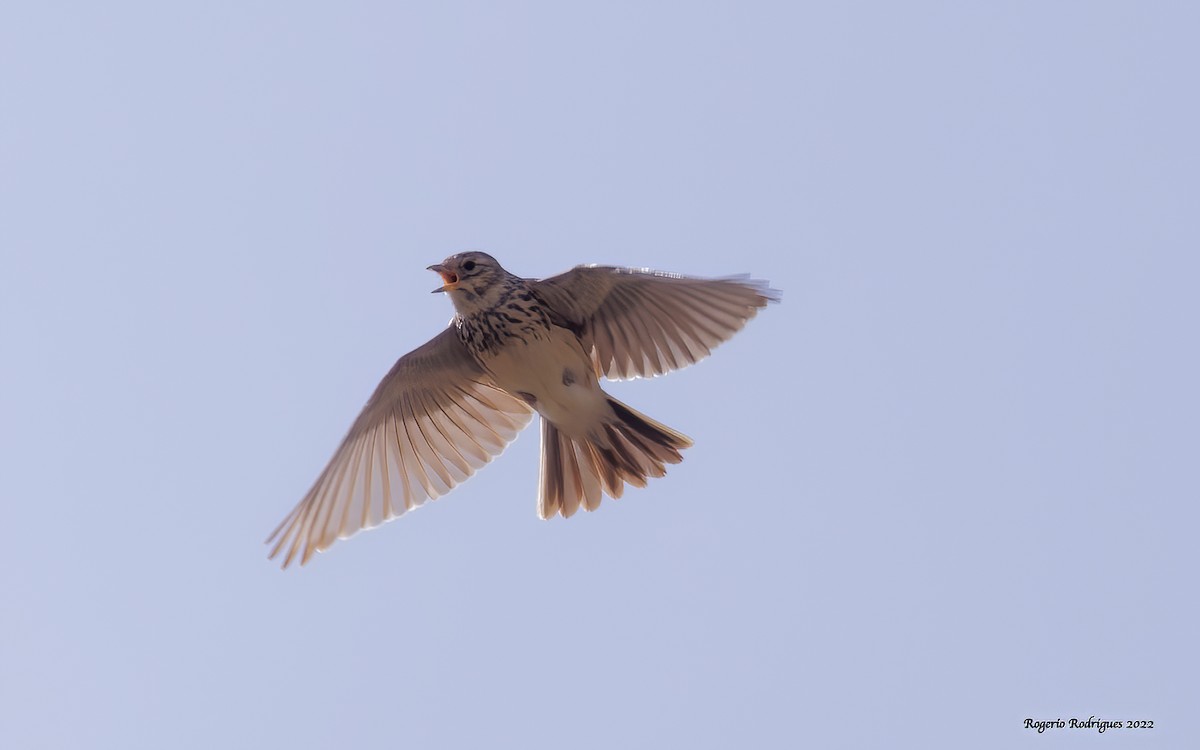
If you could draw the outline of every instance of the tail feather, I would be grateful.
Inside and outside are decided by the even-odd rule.
[[[584,509],[590,512],[598,509],[600,505],[602,496],[602,489],[600,479],[595,472],[586,470],[582,467],[588,466],[585,457],[590,455],[586,445],[572,441],[573,452],[576,457],[575,467],[579,474],[579,485],[581,489],[581,497]],[[548,518],[549,514],[542,517]]]
[[[613,398],[607,397],[611,413],[586,439],[567,436],[548,420],[542,418],[542,459],[538,511],[543,519],[558,514],[569,517],[581,507],[591,512],[599,507],[602,492],[614,498],[622,497],[625,483],[644,488],[648,479],[666,475],[665,464],[683,461],[680,451],[694,444],[686,436],[641,414]]]

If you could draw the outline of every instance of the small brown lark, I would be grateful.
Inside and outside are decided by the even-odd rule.
[[[284,568],[298,555],[302,564],[340,539],[382,523],[447,492],[493,458],[528,424],[534,410],[541,415],[542,447],[538,513],[544,519],[598,509],[603,493],[619,499],[626,483],[644,488],[647,478],[664,476],[666,464],[679,463],[691,439],[605,394],[598,378],[620,379],[654,376],[697,362],[730,337],[779,293],[765,282],[744,277],[706,280],[640,269],[582,266],[542,281],[514,276],[484,252],[465,252],[428,268],[440,274],[445,284],[434,291],[448,293],[457,312],[450,326],[424,345],[400,358],[377,388],[313,487],[268,539],[272,558],[285,549]]]

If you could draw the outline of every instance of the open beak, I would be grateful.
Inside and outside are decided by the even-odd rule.
[[[432,290],[432,293],[445,292],[453,291],[458,288],[459,280],[458,275],[454,272],[449,270],[442,264],[436,264],[428,267],[428,270],[434,271],[440,275],[445,283],[443,286]]]

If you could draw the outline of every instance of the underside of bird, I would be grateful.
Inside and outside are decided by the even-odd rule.
[[[644,488],[647,478],[665,476],[665,464],[676,464],[682,461],[680,451],[694,444],[688,437],[636,411],[610,396],[606,396],[607,415],[584,437],[571,437],[542,416],[542,450],[538,513],[545,520],[557,514],[570,518],[581,506],[590,512],[600,506],[602,492],[614,498],[621,497],[625,483]]]
[[[643,269],[585,265],[544,280],[517,278],[486,253],[467,251],[430,267],[445,283],[435,291],[449,294],[458,314],[452,324],[428,342],[400,358],[375,391],[311,489],[268,538],[272,557],[282,554],[284,568],[296,559],[302,564],[334,542],[392,519],[450,491],[503,451],[536,413],[542,416],[542,454],[538,509],[542,518],[598,509],[603,495],[620,498],[626,484],[641,487],[683,459],[680,452],[693,444],[689,438],[615,400],[600,388],[599,377],[618,380],[660,375],[701,361],[780,295],[765,282],[747,277],[699,279]]]

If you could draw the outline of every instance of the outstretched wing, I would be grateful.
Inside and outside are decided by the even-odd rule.
[[[447,492],[501,452],[532,417],[527,404],[497,388],[450,328],[400,359],[381,382],[311,490],[270,536],[272,558],[286,549],[282,567],[287,567],[298,554],[304,565],[316,551],[324,551],[337,540],[378,525]]]
[[[613,380],[659,375],[698,362],[743,327],[767,302],[779,300],[779,291],[770,288],[767,282],[743,276],[714,279],[700,279],[647,270],[599,266],[580,266],[568,272],[533,283],[536,291],[552,309],[578,330],[586,347],[590,347],[598,372]]]

